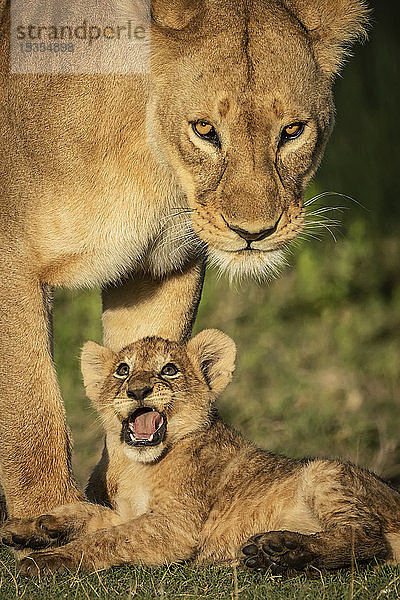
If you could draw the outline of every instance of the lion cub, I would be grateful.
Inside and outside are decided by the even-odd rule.
[[[157,338],[148,338],[134,343],[117,354],[90,341],[83,348],[82,369],[86,390],[100,414],[106,430],[106,442],[102,458],[89,479],[87,494],[92,503],[63,506],[38,519],[10,521],[2,530],[3,542],[16,547],[47,548],[32,553],[21,561],[21,569],[26,575],[66,568],[101,569],[124,563],[158,564],[193,559],[200,563],[233,561],[240,555],[244,564],[249,568],[283,574],[317,568],[335,569],[349,565],[354,559],[360,563],[376,560],[400,559],[400,494],[373,474],[351,465],[325,460],[296,460],[275,456],[256,447],[221,421],[212,405],[215,398],[232,378],[235,356],[235,342],[217,330],[205,330],[186,345]]]

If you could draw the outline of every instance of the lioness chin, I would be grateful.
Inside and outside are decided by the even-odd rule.
[[[17,548],[48,548],[34,552],[20,562],[21,571],[28,575],[78,568],[83,570],[100,569],[125,563],[161,564],[192,559],[199,563],[226,563],[240,559],[245,566],[256,571],[287,575],[319,569],[331,570],[375,561],[400,560],[400,494],[373,474],[349,464],[319,459],[296,460],[273,455],[256,447],[222,422],[213,406],[214,397],[230,382],[234,368],[235,346],[231,339],[217,330],[205,330],[186,345],[151,337],[137,342],[116,353],[91,341],[85,344],[82,355],[82,369],[87,393],[98,410],[106,430],[106,441],[103,456],[91,475],[87,490],[91,503],[66,505],[36,519],[10,521],[1,532],[3,542]]]

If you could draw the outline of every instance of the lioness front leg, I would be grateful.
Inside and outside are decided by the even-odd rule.
[[[65,544],[89,532],[119,524],[123,521],[117,512],[109,508],[86,502],[79,502],[56,508],[49,514],[30,519],[10,519],[0,530],[0,539],[3,544],[18,550],[26,548],[41,549]]]
[[[172,340],[183,340],[190,337],[201,294],[204,276],[204,263],[200,261],[188,265],[181,271],[159,279],[153,278],[148,275],[139,276],[135,275],[133,279],[127,279],[121,286],[111,286],[103,290],[103,308],[104,344],[114,350],[119,350],[132,342],[147,336],[158,336]]]
[[[58,505],[78,501],[82,497],[76,486],[70,467],[70,443],[63,406],[51,355],[50,326],[50,303],[43,287],[35,275],[29,271],[29,256],[19,264],[16,258],[22,254],[20,247],[13,253],[11,244],[2,255],[2,266],[3,272],[0,307],[0,374],[0,464],[1,482],[7,501],[8,517],[29,517],[44,513]]]
[[[83,535],[74,541],[58,548],[35,552],[22,559],[20,563],[20,570],[22,574],[29,576],[45,575],[49,573],[78,569],[84,571],[99,570],[126,563],[156,565],[192,558],[195,552],[197,541],[197,534],[196,527],[188,527],[186,518],[187,514],[182,508],[173,507],[162,513],[151,513],[145,514],[135,519],[116,526]]]

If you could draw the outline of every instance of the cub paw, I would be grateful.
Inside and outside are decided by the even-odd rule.
[[[311,552],[307,544],[307,536],[298,533],[286,531],[277,531],[275,532],[269,532],[252,537],[242,546],[240,560],[248,568],[259,573],[265,573],[268,569],[274,575],[295,575],[305,571],[316,561],[316,555]]]
[[[73,570],[78,566],[75,560],[56,551],[54,552],[45,552],[36,552],[29,555],[22,559],[19,563],[19,570],[21,575],[32,578],[39,577],[44,577],[52,574],[59,573],[69,572]]]
[[[25,548],[41,549],[56,545],[60,545],[68,541],[69,530],[58,518],[51,515],[43,515],[34,519],[10,519],[0,530],[0,538],[3,544],[18,550]]]

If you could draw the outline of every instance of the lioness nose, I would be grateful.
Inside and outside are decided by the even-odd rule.
[[[228,223],[227,224],[229,228],[237,234],[244,239],[249,242],[260,241],[270,236],[276,232],[279,221],[279,219],[274,226],[257,232],[250,232],[239,227],[236,227]]]
[[[154,388],[150,386],[146,386],[142,388],[132,389],[128,388],[127,393],[128,397],[136,400],[137,401],[142,401],[148,396],[151,394]]]

